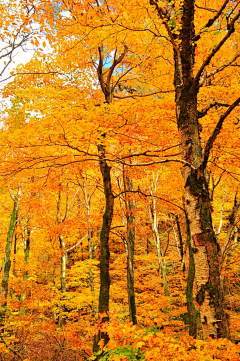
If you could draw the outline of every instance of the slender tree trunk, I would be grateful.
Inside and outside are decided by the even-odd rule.
[[[30,240],[31,230],[28,224],[27,225],[25,232],[25,247],[24,251],[25,255],[25,263],[27,267],[29,260],[30,244]],[[21,296],[21,301],[25,301],[26,299],[26,283],[28,275],[28,271],[26,270],[23,275],[24,287],[24,292]]]
[[[61,269],[61,274],[60,278],[61,282],[61,293],[65,293],[66,291],[66,265],[67,259],[66,261],[67,255],[64,238],[60,234],[59,238],[61,253],[61,259],[60,263]],[[61,327],[65,324],[66,320],[66,316],[65,316],[64,312],[66,312],[66,309],[64,304],[61,304],[60,309],[61,310],[58,321],[59,327]],[[63,301],[63,297],[61,297],[62,302]]]
[[[149,189],[152,197],[152,206],[149,206],[149,215],[151,223],[153,236],[157,250],[157,252],[159,267],[161,270],[162,275],[163,279],[163,286],[166,297],[170,295],[168,289],[167,277],[166,272],[166,267],[165,263],[162,258],[161,247],[161,243],[159,235],[158,225],[158,221],[156,203],[156,197],[153,195],[156,193],[157,187],[158,177],[158,173],[157,173],[155,178],[154,179],[154,174],[153,172],[153,177],[152,184],[153,182],[152,189],[149,185]]]
[[[14,249],[13,254],[14,252],[13,261],[13,275],[16,276],[16,261],[17,245],[17,236],[15,233],[14,240]]]
[[[87,188],[86,181],[84,178],[83,186],[83,190],[85,202],[87,210],[87,214],[88,234],[88,247],[89,253],[88,257],[90,260],[94,259],[94,246],[92,240],[92,228],[90,220],[90,200],[87,193]],[[92,296],[92,317],[95,317],[96,313],[95,302],[95,290],[94,285],[93,274],[91,268],[88,269],[89,276],[89,280]]]
[[[67,258],[65,243],[63,236],[59,236],[60,245],[61,251],[61,292],[64,293],[66,292],[66,256]]]
[[[103,180],[105,200],[105,212],[103,216],[103,223],[100,236],[100,280],[99,313],[105,313],[101,321],[106,323],[109,319],[109,293],[110,287],[109,264],[110,255],[109,246],[109,237],[113,215],[114,201],[114,197],[112,192],[111,175],[111,168],[105,159],[105,149],[104,140],[107,134],[103,133],[101,136],[101,141],[98,147],[100,169]],[[115,69],[123,60],[128,50],[127,46],[124,44],[124,51],[118,58],[114,57],[112,64],[106,73],[104,70],[104,53],[103,44],[98,48],[99,54],[99,62],[97,70],[98,80],[105,98],[105,102],[110,105],[112,102],[114,89],[112,80],[112,76]],[[109,338],[107,333],[101,331],[94,337],[93,352],[97,352],[99,349],[99,344],[100,339],[104,339],[104,345],[108,344]],[[115,54],[117,53],[117,48]]]
[[[181,259],[181,269],[184,273],[185,271],[185,259],[186,247],[184,247],[184,245],[182,237],[181,229],[180,225],[179,218],[178,214],[174,214],[174,216],[176,223],[177,228],[177,232],[179,243],[179,247]]]
[[[126,250],[127,256],[127,282],[128,298],[129,310],[130,320],[133,324],[137,324],[136,309],[135,295],[134,284],[134,253],[135,231],[135,216],[134,218],[135,207],[134,200],[127,200],[130,194],[126,193],[125,200],[126,198],[126,210],[129,212],[126,212],[127,224]],[[133,186],[132,181],[126,174],[124,169],[123,173],[124,189],[126,191],[133,191]]]
[[[105,211],[103,217],[103,222],[100,237],[100,287],[99,302],[99,306],[98,310],[99,314],[104,314],[102,318],[102,322],[106,322],[109,321],[109,294],[110,286],[109,263],[110,258],[109,243],[109,237],[112,220],[113,216],[114,198],[112,191],[111,178],[110,172],[111,168],[107,163],[105,159],[105,149],[103,145],[99,145],[98,147],[100,155],[100,168],[103,180],[105,199]],[[109,338],[108,333],[99,331],[95,336],[94,339],[93,351],[96,352],[100,349],[98,344],[101,339],[105,340],[104,341],[104,345],[108,344]]]
[[[187,243],[189,251],[189,263],[188,274],[186,292],[187,308],[188,312],[189,328],[189,335],[195,338],[197,337],[197,314],[198,314],[193,301],[193,289],[195,274],[194,254],[191,245],[191,236],[188,218],[187,219],[187,214],[185,213],[186,220],[187,236]]]
[[[157,223],[153,221],[153,233],[157,249],[157,253],[159,266],[160,267],[163,279],[163,285],[164,291],[166,296],[169,296],[168,285],[166,271],[166,267],[163,261],[161,253],[160,239],[158,230],[156,224]]]
[[[89,280],[92,296],[92,317],[94,318],[96,316],[95,299],[95,292],[93,276],[92,270],[89,267],[88,271],[89,275]]]
[[[21,186],[19,186],[18,193],[15,197],[11,194],[11,198],[12,197],[14,201],[14,205],[11,217],[10,222],[7,238],[2,268],[2,275],[1,294],[2,300],[0,304],[0,327],[2,328],[4,327],[7,302],[8,290],[8,284],[11,265],[11,252],[13,240],[17,219],[19,207],[19,202],[21,194]]]

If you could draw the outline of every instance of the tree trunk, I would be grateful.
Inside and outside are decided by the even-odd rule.
[[[62,236],[59,236],[60,245],[61,251],[61,292],[64,293],[66,292],[66,258],[67,256],[66,251],[65,242]]]
[[[114,201],[114,197],[112,191],[110,167],[105,159],[105,150],[104,139],[106,135],[104,132],[101,136],[101,141],[98,146],[99,160],[100,168],[103,180],[105,200],[105,212],[103,216],[103,223],[100,236],[100,284],[99,307],[99,313],[105,313],[101,321],[106,323],[109,319],[109,293],[110,287],[109,264],[110,255],[109,246],[109,237],[113,215]],[[99,62],[97,72],[99,83],[107,104],[112,104],[114,88],[112,81],[112,76],[115,69],[122,61],[126,54],[128,49],[126,45],[124,45],[124,51],[118,58],[114,57],[112,64],[106,73],[104,70],[104,53],[103,44],[98,48],[99,54]],[[97,335],[94,336],[93,352],[97,352],[99,348],[98,342],[103,338],[105,346],[108,343],[109,337],[107,333],[99,331]]]
[[[126,205],[127,231],[126,243],[127,263],[127,282],[128,298],[129,310],[130,320],[133,324],[137,324],[136,309],[135,297],[134,282],[134,253],[135,231],[135,219],[134,215],[135,207],[134,200],[128,200],[127,202],[127,198],[130,195],[126,193],[125,197],[126,201]],[[131,179],[127,176],[124,169],[123,174],[124,190],[130,192],[128,191],[133,191],[133,187]]]
[[[202,149],[199,131],[200,127],[198,119],[197,102],[197,96],[199,84],[199,79],[194,79],[193,75],[193,71],[195,51],[194,40],[195,36],[194,25],[194,0],[189,1],[185,0],[182,6],[182,27],[180,32],[181,48],[174,49],[175,67],[175,77],[174,82],[176,93],[176,113],[181,146],[182,158],[187,162],[182,171],[185,185],[186,201],[186,209],[190,227],[191,237],[191,244],[194,255],[195,267],[195,273],[197,288],[197,303],[199,304],[204,338],[208,340],[208,337],[216,338],[223,337],[229,338],[229,329],[227,316],[225,310],[224,294],[221,283],[219,262],[221,258],[220,248],[217,242],[213,228],[210,199],[206,174],[206,163],[202,158]]]
[[[30,244],[30,240],[31,230],[28,224],[27,225],[25,231],[25,247],[24,251],[25,255],[25,263],[27,267],[29,260]],[[21,296],[21,301],[25,301],[26,299],[26,283],[28,275],[28,271],[26,270],[23,275],[24,287],[24,292]]]
[[[87,193],[87,187],[85,177],[83,180],[83,188],[82,186],[86,206],[87,210],[87,216],[88,232],[88,236],[87,234],[88,240],[88,249],[89,253],[88,258],[91,260],[95,259],[94,258],[94,246],[92,240],[92,228],[90,218],[90,200]],[[96,314],[95,301],[95,293],[93,275],[91,268],[88,269],[89,277],[89,282],[91,290],[92,296],[92,317],[94,318]]]
[[[7,238],[7,240],[3,262],[2,269],[2,277],[1,294],[2,300],[0,304],[0,327],[2,328],[4,327],[5,319],[6,308],[7,304],[8,288],[9,275],[11,266],[11,252],[13,240],[14,233],[16,225],[19,207],[19,202],[21,194],[21,185],[18,190],[18,194],[14,197],[11,193],[11,195],[14,201],[14,205],[11,217],[10,222]]]
[[[189,222],[187,218],[187,214],[185,213],[186,218],[187,238],[187,243],[189,251],[189,263],[188,274],[186,292],[187,308],[188,312],[189,330],[189,335],[195,338],[197,337],[197,314],[198,314],[193,301],[193,287],[195,275],[195,271],[194,256],[193,251],[191,245],[191,236],[190,231]]]
[[[160,267],[163,279],[163,285],[164,291],[166,296],[169,296],[168,285],[167,281],[166,268],[165,264],[163,261],[161,253],[160,239],[158,230],[156,224],[156,223],[153,219],[153,233],[157,249],[157,253],[159,266]]]
[[[109,237],[112,220],[113,216],[114,198],[112,191],[111,178],[110,172],[111,168],[107,163],[105,159],[105,149],[103,145],[99,145],[98,148],[100,155],[100,168],[103,180],[105,199],[105,211],[103,217],[103,222],[100,237],[100,287],[99,302],[99,306],[98,310],[99,314],[103,314],[102,322],[106,322],[109,321],[109,294],[110,286],[109,263],[110,258],[109,243]],[[104,340],[104,345],[108,344],[109,338],[108,333],[99,331],[94,338],[93,352],[97,352],[99,348],[98,342],[102,339]]]
[[[185,272],[185,259],[186,247],[184,247],[184,245],[182,237],[181,229],[179,220],[179,216],[178,214],[174,214],[174,217],[176,222],[178,238],[179,242],[179,246],[181,259],[181,271]]]
[[[166,266],[164,260],[162,259],[161,248],[161,243],[159,235],[158,225],[158,221],[156,203],[156,199],[155,195],[157,190],[158,174],[157,172],[156,177],[154,177],[154,172],[153,174],[152,185],[152,189],[150,186],[149,188],[152,198],[152,206],[149,206],[149,215],[151,223],[152,231],[154,240],[157,250],[157,252],[159,267],[161,270],[162,275],[163,279],[163,286],[166,297],[170,295],[168,289],[167,277],[166,272]]]
[[[217,242],[213,228],[211,212],[211,207],[208,188],[208,183],[205,176],[205,169],[200,167],[202,149],[201,148],[197,117],[197,95],[195,91],[190,92],[187,86],[183,89],[177,88],[176,94],[177,106],[177,115],[183,159],[190,163],[193,167],[185,165],[182,172],[185,184],[186,200],[186,209],[189,221],[191,234],[191,243],[194,257],[196,273],[197,295],[197,301],[200,307],[201,319],[205,340],[210,336],[214,338],[224,337],[229,338],[229,329],[225,306],[224,295],[221,283],[220,274],[219,262],[221,258],[220,248]]]

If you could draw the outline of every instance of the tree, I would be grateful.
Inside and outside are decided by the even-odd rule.
[[[185,184],[186,200],[186,209],[190,227],[192,248],[194,253],[195,269],[195,275],[198,289],[197,300],[200,307],[201,319],[205,340],[210,336],[214,338],[224,337],[229,338],[229,323],[225,308],[224,293],[221,284],[219,262],[220,256],[220,249],[213,229],[210,200],[208,187],[207,166],[210,152],[227,116],[231,113],[240,102],[240,98],[236,99],[220,117],[211,135],[208,139],[204,149],[201,142],[198,107],[198,96],[199,88],[204,84],[206,80],[230,65],[229,61],[209,73],[208,67],[214,57],[234,34],[240,15],[239,4],[235,4],[225,0],[221,6],[202,28],[199,33],[195,35],[195,2],[186,0],[179,3],[178,12],[168,0],[162,8],[155,0],[150,0],[151,4],[164,24],[173,48],[175,73],[174,78],[176,109],[176,115],[180,139],[182,158],[187,162],[183,169],[183,176]],[[195,61],[197,44],[203,36],[203,32],[208,30],[217,21],[225,22],[225,27],[221,29],[221,39],[207,55],[200,66]],[[173,18],[177,20],[179,29],[175,29],[175,22],[171,24]],[[239,57],[238,52],[236,52],[231,64]],[[228,5],[232,10],[228,13]]]
[[[2,267],[3,271],[2,273],[1,294],[2,300],[0,305],[1,309],[0,318],[0,324],[2,328],[1,333],[2,331],[4,326],[6,309],[7,303],[7,298],[9,289],[8,285],[9,281],[9,277],[11,265],[11,254],[12,246],[14,235],[14,233],[17,221],[19,206],[20,199],[22,190],[22,186],[21,185],[18,187],[18,191],[16,196],[13,195],[12,191],[10,191],[10,193],[11,197],[14,202],[14,205],[10,221],[5,250]]]

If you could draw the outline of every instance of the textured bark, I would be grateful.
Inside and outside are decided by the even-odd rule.
[[[137,324],[136,309],[135,295],[134,284],[134,254],[135,232],[135,216],[134,218],[135,207],[134,200],[130,199],[127,202],[127,197],[129,197],[129,193],[126,193],[126,208],[128,212],[126,213],[127,223],[126,251],[127,255],[127,282],[128,298],[129,310],[130,320],[133,324]],[[124,182],[124,189],[126,192],[133,191],[133,186],[132,181],[127,175],[125,170],[123,174]]]
[[[25,247],[24,251],[25,257],[25,262],[27,266],[29,261],[30,244],[30,240],[31,230],[29,226],[29,224],[27,224],[27,226],[25,230]],[[25,301],[27,296],[26,293],[25,288],[26,290],[26,283],[28,275],[28,271],[26,270],[23,275],[24,287],[24,293],[22,293],[21,297],[21,301]]]
[[[111,168],[105,159],[105,149],[104,140],[107,134],[103,133],[101,136],[101,141],[98,146],[99,162],[104,186],[105,204],[105,212],[103,216],[103,222],[100,237],[100,284],[99,307],[98,309],[99,313],[103,313],[102,322],[106,322],[110,319],[108,315],[109,309],[109,293],[110,287],[109,264],[110,255],[109,246],[109,237],[113,215],[114,201],[114,197],[112,192],[111,177]],[[125,44],[123,53],[118,57],[116,57],[117,53],[117,49],[116,48],[113,61],[107,72],[104,72],[104,53],[103,44],[98,48],[99,56],[99,62],[97,72],[99,83],[105,98],[105,102],[108,104],[112,104],[114,88],[112,80],[112,76],[116,67],[122,62],[128,50],[127,46]],[[94,337],[93,352],[99,351],[99,347],[98,343],[103,338],[105,346],[108,343],[109,337],[107,333],[99,331]]]
[[[154,0],[150,0],[151,4],[155,6],[156,10],[164,24],[173,47],[175,68],[174,82],[175,88],[176,115],[178,127],[182,157],[186,164],[183,168],[182,173],[185,185],[186,209],[191,235],[191,244],[194,255],[196,284],[197,288],[197,303],[199,304],[204,338],[212,337],[216,338],[223,337],[230,338],[228,320],[225,310],[225,301],[220,276],[220,268],[221,252],[213,228],[210,199],[206,174],[206,168],[210,151],[217,136],[220,132],[224,120],[239,102],[239,97],[220,118],[212,134],[207,141],[203,154],[199,131],[200,127],[197,108],[197,96],[200,84],[203,84],[203,77],[206,72],[205,68],[210,62],[212,58],[234,31],[234,24],[240,16],[240,12],[231,20],[228,31],[220,42],[209,54],[200,67],[194,78],[193,73],[195,50],[194,7],[194,0],[183,0],[181,4],[181,25],[179,34],[174,33],[168,22],[170,15],[169,9],[162,10]],[[170,1],[164,1],[174,11]]]
[[[197,286],[197,303],[199,304],[204,338],[208,340],[208,337],[216,338],[223,337],[229,338],[229,328],[227,315],[225,309],[224,293],[221,284],[219,263],[220,259],[220,248],[217,242],[213,228],[210,199],[206,174],[207,157],[202,163],[202,149],[199,131],[199,126],[197,108],[197,98],[199,79],[193,78],[193,71],[195,51],[194,42],[195,35],[194,28],[194,0],[190,1],[184,0],[182,7],[182,28],[180,34],[181,41],[180,58],[175,50],[175,77],[176,101],[176,111],[182,154],[182,158],[192,166],[185,165],[182,172],[185,184],[186,200],[186,209],[190,227],[191,237],[191,244],[194,255],[196,284]]]
[[[184,246],[182,236],[181,230],[180,226],[179,217],[178,215],[175,215],[176,222],[177,228],[178,237],[179,241],[179,245],[181,258],[182,266],[182,271],[185,271],[184,253]]]
[[[178,249],[179,249],[179,253],[181,258],[181,270],[184,274],[186,268],[185,265],[185,261],[186,247],[184,247],[184,245],[182,237],[181,229],[180,225],[179,218],[178,214],[172,214],[173,217],[176,225],[176,231],[175,229],[175,225],[173,224],[172,226],[176,240]]]
[[[197,316],[198,314],[193,301],[193,287],[195,275],[195,269],[194,256],[193,251],[191,245],[191,236],[188,218],[187,219],[187,214],[185,213],[186,218],[187,236],[187,241],[189,252],[189,263],[188,274],[186,292],[187,308],[188,312],[189,328],[189,335],[195,338],[197,337]]]
[[[89,280],[92,296],[92,317],[94,318],[96,314],[95,301],[95,292],[94,283],[92,270],[89,267],[88,271],[89,275]]]
[[[13,240],[17,219],[19,207],[19,202],[21,194],[21,185],[18,190],[18,194],[15,198],[11,193],[11,195],[14,201],[14,205],[11,217],[10,222],[7,238],[2,268],[2,278],[1,291],[2,301],[0,304],[0,327],[2,328],[4,327],[7,302],[8,290],[8,284],[11,265],[11,253]]]
[[[110,168],[105,160],[105,149],[103,145],[98,146],[100,157],[100,168],[103,180],[105,199],[105,211],[103,217],[103,222],[100,237],[100,284],[99,305],[98,310],[99,314],[103,314],[102,321],[105,322],[109,321],[109,294],[110,286],[109,263],[110,258],[109,243],[109,237],[112,220],[113,216],[114,198],[112,191],[111,180]],[[95,336],[94,339],[93,351],[96,352],[100,349],[98,343],[102,338],[104,341],[104,345],[108,344],[109,338],[108,333],[99,331]]]

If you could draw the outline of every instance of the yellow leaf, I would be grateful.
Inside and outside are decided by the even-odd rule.
[[[120,359],[119,355],[114,355],[113,361],[120,361]]]

